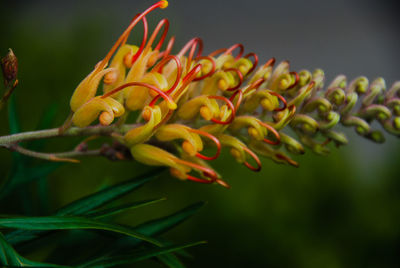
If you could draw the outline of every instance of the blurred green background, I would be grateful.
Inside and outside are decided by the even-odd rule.
[[[177,242],[207,240],[209,244],[190,249],[195,258],[185,261],[191,267],[400,267],[400,140],[390,136],[384,145],[376,145],[363,139],[347,129],[350,145],[339,149],[332,147],[332,153],[327,157],[318,156],[309,151],[303,156],[294,158],[300,163],[300,168],[278,165],[265,159],[261,173],[253,173],[235,162],[226,151],[213,165],[233,187],[229,191],[220,187],[180,182],[166,174],[127,199],[166,197],[167,201],[119,218],[120,222],[131,224],[172,212],[196,201],[207,201],[207,205],[190,220],[168,234],[167,238]],[[170,7],[164,11],[157,11],[147,18],[153,28],[158,19],[165,17],[170,18],[172,34],[177,36],[177,48],[195,35],[205,39],[205,53],[241,41],[248,51],[257,52],[263,62],[274,56],[278,61],[289,59],[294,70],[321,68],[325,70],[328,80],[341,73],[348,75],[350,79],[358,75],[365,75],[372,79],[381,76],[386,77],[388,86],[400,77],[398,64],[400,37],[398,33],[399,25],[395,19],[399,6],[395,2],[363,1],[354,0],[329,2],[319,1],[170,1]],[[57,115],[53,127],[60,126],[69,112],[69,98],[77,84],[105,54],[133,15],[150,5],[155,1],[2,1],[0,3],[0,51],[3,56],[11,46],[19,60],[19,85],[15,93],[23,131],[35,129],[43,115],[54,109]],[[143,173],[149,168],[134,162],[112,162],[100,159],[83,159],[81,164],[65,164],[48,178],[50,199],[49,212],[106,184],[111,184]],[[51,139],[45,150],[50,151],[70,150],[80,139]],[[24,213],[23,207],[17,193],[13,197],[0,205],[3,213]],[[11,164],[11,153],[0,149],[0,179],[5,177]],[[48,212],[39,210],[34,186],[29,193],[32,199],[31,207],[35,214],[42,215]],[[0,136],[8,133],[6,111],[0,111]],[[142,31],[139,26],[130,40],[139,40]],[[152,263],[143,263],[141,267],[150,267]]]

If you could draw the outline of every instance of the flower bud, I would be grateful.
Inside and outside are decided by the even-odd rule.
[[[133,128],[125,134],[124,139],[129,148],[137,144],[142,143],[148,140],[153,134],[154,129],[156,125],[158,125],[161,121],[161,111],[159,107],[159,106],[152,107],[148,106],[146,106],[143,111],[143,114],[147,114],[146,117],[148,118],[148,122],[141,126]]]
[[[71,111],[75,112],[84,104],[95,96],[98,86],[103,76],[110,72],[116,71],[114,68],[110,68],[102,70],[101,71],[96,67],[78,86],[75,90],[71,98],[70,103]]]
[[[18,62],[17,58],[13,52],[10,48],[9,51],[6,56],[1,59],[1,66],[3,75],[4,83],[4,84],[6,88],[13,84],[16,79],[17,79],[18,69]]]
[[[92,122],[96,120],[101,112],[106,112],[102,114],[102,119],[101,123],[103,124],[112,123],[113,117],[113,111],[109,104],[103,99],[99,96],[92,99],[86,103],[80,106],[73,115],[72,120],[73,124],[79,127],[84,127],[89,126]],[[112,120],[111,119],[112,116]]]
[[[184,141],[182,147],[189,155],[194,156],[198,152],[203,150],[203,144],[201,139],[198,134],[190,132],[189,128],[183,125],[175,124],[169,124],[161,127],[156,131],[155,136],[159,141],[170,141],[178,139],[183,139]]]

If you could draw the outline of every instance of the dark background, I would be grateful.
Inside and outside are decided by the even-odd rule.
[[[220,187],[183,183],[166,175],[144,188],[133,199],[167,196],[168,201],[156,205],[150,210],[143,209],[121,217],[120,222],[132,224],[147,218],[153,218],[181,208],[190,203],[201,200],[209,203],[192,219],[168,234],[168,238],[178,242],[208,240],[208,245],[190,249],[195,258],[186,262],[191,267],[400,267],[400,141],[389,135],[385,144],[377,145],[363,139],[348,129],[350,145],[339,149],[333,148],[329,157],[318,156],[309,151],[303,156],[294,158],[301,164],[298,169],[264,160],[261,173],[254,173],[235,163],[227,152],[213,165],[233,187],[229,191]],[[351,79],[362,74],[372,79],[382,75],[389,86],[399,78],[400,40],[398,17],[400,9],[396,1],[361,0],[317,1],[236,1],[203,1],[172,1],[166,10],[158,10],[148,16],[152,29],[158,19],[165,17],[171,21],[170,33],[177,37],[177,48],[196,35],[204,39],[205,53],[240,42],[244,44],[247,52],[255,51],[263,62],[274,56],[278,61],[290,60],[293,70],[323,68],[329,81],[339,74],[345,74]],[[20,83],[16,93],[19,114],[25,131],[34,129],[43,115],[53,106],[57,111],[55,126],[61,125],[69,111],[69,98],[78,83],[106,53],[133,15],[151,5],[154,1],[4,1],[0,2],[0,51],[3,56],[11,46],[19,59],[20,71]],[[147,168],[135,163],[113,163],[103,159],[86,159],[79,165],[66,164],[49,178],[52,209],[90,192],[105,184],[123,180],[144,172]],[[67,150],[77,143],[75,139],[53,139],[46,150]],[[5,176],[12,160],[9,151],[0,150],[0,176]],[[8,133],[6,114],[3,110],[0,114],[0,136]],[[138,40],[141,30],[139,26],[131,41]]]

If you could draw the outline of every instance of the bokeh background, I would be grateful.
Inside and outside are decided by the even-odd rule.
[[[209,244],[189,250],[195,257],[185,261],[191,267],[400,267],[400,142],[397,138],[388,136],[385,144],[378,145],[362,139],[350,129],[346,129],[351,145],[338,149],[332,147],[332,153],[326,157],[318,156],[309,151],[303,156],[295,158],[300,164],[300,168],[279,165],[265,159],[261,173],[253,173],[235,162],[226,152],[213,164],[233,187],[229,191],[220,187],[181,182],[169,177],[168,173],[145,187],[131,199],[166,197],[167,201],[119,218],[122,223],[132,224],[169,213],[197,201],[207,201],[207,205],[192,219],[168,234],[167,238],[179,242],[207,240]],[[278,61],[289,60],[293,70],[323,68],[329,81],[339,74],[346,74],[350,79],[365,74],[370,80],[382,75],[389,86],[400,77],[400,25],[398,21],[399,5],[396,1],[356,0],[319,1],[315,0],[295,1],[216,0],[184,1],[171,0],[168,9],[155,12],[148,17],[151,27],[164,16],[171,21],[170,35],[176,35],[178,48],[194,36],[204,38],[205,53],[240,42],[244,44],[247,52],[255,51],[263,62],[274,56]],[[34,1],[0,0],[0,51],[3,56],[11,46],[19,59],[20,83],[16,91],[16,99],[23,130],[33,130],[44,114],[52,110],[56,111],[55,127],[62,124],[69,111],[69,98],[78,83],[106,53],[133,15],[155,2],[146,0],[130,1],[115,0],[69,1],[38,0]],[[134,162],[114,163],[104,159],[84,159],[80,165],[65,164],[47,179],[50,186],[50,211],[70,201],[92,192],[100,187],[144,173],[148,168]],[[76,139],[53,139],[45,150],[65,150],[74,146]],[[0,149],[0,177],[5,177],[11,164],[11,153]],[[6,112],[0,111],[0,136],[8,133]],[[3,211],[11,211],[15,207],[20,207],[18,197],[0,205]],[[33,190],[31,208],[39,215],[47,213],[38,209]],[[141,32],[140,25],[130,40],[138,42]],[[138,267],[158,267],[150,262]]]

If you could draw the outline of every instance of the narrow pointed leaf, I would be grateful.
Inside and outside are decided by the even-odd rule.
[[[11,246],[5,239],[3,235],[0,232],[0,265],[2,265],[2,267],[45,267],[62,268],[66,268],[69,266],[64,266],[39,262],[32,261],[25,258],[19,255]]]
[[[138,232],[148,235],[153,236],[157,236],[171,229],[184,221],[196,213],[205,203],[203,202],[198,202],[187,207],[171,215],[144,223],[135,228]]]
[[[124,204],[123,205],[115,206],[110,208],[98,210],[86,214],[87,217],[92,217],[97,219],[107,217],[133,209],[153,204],[166,200],[165,198],[160,198],[162,199],[154,199],[136,202]]]
[[[16,188],[22,184],[28,183],[33,181],[47,176],[58,168],[62,165],[62,163],[54,162],[47,162],[47,163],[39,166],[31,167],[21,166],[17,167],[13,173],[10,178],[1,190],[0,195],[0,200],[6,196],[10,193]]]
[[[138,188],[147,182],[153,179],[159,175],[163,169],[158,169],[148,174],[145,175],[139,179],[135,179],[115,185],[98,192],[82,198],[62,208],[56,212],[56,215],[82,215],[88,212],[93,209],[95,209],[108,203],[125,195]]]
[[[92,229],[109,231],[126,235],[134,238],[139,240],[148,242],[161,247],[161,243],[154,239],[148,236],[142,234],[127,227],[115,224],[106,223],[101,221],[81,217],[51,216],[49,217],[28,217],[14,218],[0,219],[0,227],[7,228],[12,228],[30,230],[39,230],[43,231],[56,230],[85,229]]]
[[[134,228],[134,230],[140,233],[148,236],[155,237],[167,231],[181,223],[197,212],[204,204],[204,202],[200,202],[189,206],[171,215],[150,221],[144,223]],[[135,246],[141,242],[141,240],[124,237],[115,242],[110,252],[124,248],[129,248]]]
[[[104,257],[95,262],[91,262],[90,264],[86,264],[79,267],[111,267],[124,264],[132,263],[148,259],[157,256],[164,254],[174,252],[186,248],[206,243],[203,241],[193,243],[176,246],[163,247],[159,248],[155,248],[138,251],[128,254],[117,256]]]
[[[77,200],[58,210],[54,215],[63,216],[68,215],[75,216],[79,216],[87,214],[90,211],[107,204],[137,189],[147,182],[153,179],[159,175],[163,169],[158,169],[152,171],[140,178],[136,178],[107,188]],[[13,245],[23,243],[39,237],[37,236],[42,232],[38,231],[16,230],[6,235],[7,240]]]
[[[178,257],[171,253],[167,254],[165,254],[157,256],[157,257],[159,260],[160,261],[168,267],[173,268],[185,268],[185,267],[181,262]],[[180,250],[182,250],[181,248]]]

